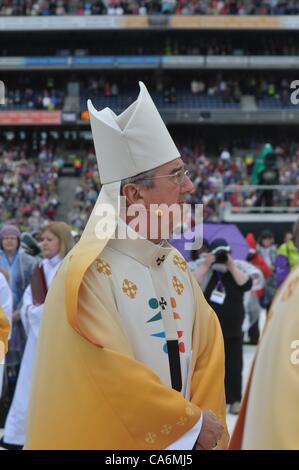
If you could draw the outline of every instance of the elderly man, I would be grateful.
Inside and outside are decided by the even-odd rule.
[[[27,430],[26,449],[207,449],[227,447],[227,434],[225,420],[224,365],[223,340],[217,317],[206,302],[197,284],[188,271],[186,263],[161,235],[165,220],[163,210],[153,207],[157,202],[167,208],[174,203],[181,205],[186,194],[194,190],[180,156],[144,84],[140,82],[140,93],[137,100],[118,117],[108,108],[98,112],[88,103],[102,186],[98,199],[80,241],[63,263],[48,294],[42,326]],[[140,233],[134,225],[134,206],[141,209],[142,216]],[[119,202],[120,192],[125,197],[128,209],[120,213]],[[150,228],[147,224],[152,215],[155,220]],[[127,237],[118,235],[123,228]],[[151,228],[158,229],[153,236]]]

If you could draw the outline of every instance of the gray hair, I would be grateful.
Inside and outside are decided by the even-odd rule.
[[[154,185],[154,178],[156,173],[156,169],[152,169],[141,173],[135,176],[124,179],[121,182],[120,194],[122,195],[123,193],[123,189],[125,185],[135,183],[133,184],[137,184],[139,183],[147,189],[151,189]]]

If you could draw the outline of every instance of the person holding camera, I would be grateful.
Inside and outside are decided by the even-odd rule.
[[[238,267],[238,262],[234,261],[231,255],[231,249],[226,240],[222,239],[215,239],[210,246],[210,253],[205,256],[202,262],[194,272],[194,274],[200,285],[204,293],[206,299],[217,315],[221,325],[224,338],[225,354],[225,380],[226,402],[230,404],[229,411],[233,414],[238,414],[240,410],[240,406],[242,391],[242,381],[243,353],[242,349],[243,337],[242,326],[245,314],[244,310],[243,299],[244,293],[252,288],[252,280],[250,276]]]

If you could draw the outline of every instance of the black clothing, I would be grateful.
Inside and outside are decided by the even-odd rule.
[[[236,402],[241,402],[242,392],[242,379],[243,357],[242,351],[243,343],[243,336],[232,338],[224,338],[225,356],[225,383],[226,401],[228,404],[232,404]]]
[[[214,271],[204,293],[206,299],[216,313],[220,322],[223,334],[226,337],[234,337],[242,335],[242,326],[245,313],[243,303],[243,293],[250,290],[252,286],[252,282],[251,277],[243,286],[238,286],[235,281],[230,272],[222,273],[216,272]],[[212,292],[215,288],[219,280],[224,286],[226,296],[223,304],[219,304],[211,301],[210,298]]]
[[[258,343],[260,334],[259,329],[259,319],[254,323],[252,324],[248,331],[249,340],[249,344],[253,345],[257,345]]]
[[[243,337],[242,326],[245,314],[243,302],[243,294],[252,288],[252,280],[250,277],[247,282],[241,286],[236,283],[230,272],[222,273],[214,271],[204,293],[206,299],[217,315],[220,322],[224,338],[225,358],[225,382],[226,402],[230,404],[241,401],[242,389],[243,345]],[[212,292],[216,287],[221,291],[225,290],[225,298],[223,304],[219,304],[210,300]]]

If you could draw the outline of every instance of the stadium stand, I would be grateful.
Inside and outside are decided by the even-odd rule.
[[[39,15],[45,16],[52,15],[56,16],[67,15],[144,15],[158,14],[195,15],[296,15],[299,11],[299,7],[296,1],[287,2],[279,0],[262,0],[257,2],[252,0],[239,1],[235,0],[194,0],[191,2],[184,0],[146,0],[137,1],[131,0],[97,0],[81,1],[75,0],[71,2],[60,0],[53,1],[49,0],[2,0],[0,3],[0,14],[5,16],[18,15],[38,16]]]
[[[44,147],[37,153],[35,158],[28,158],[28,150],[26,145],[0,144],[0,218],[1,222],[6,221],[17,223],[23,231],[29,231],[33,232],[38,231],[45,220],[54,220],[59,201],[57,194],[58,165],[54,160],[54,156],[49,148]]]
[[[68,166],[75,169],[75,175],[82,175],[77,181],[74,207],[68,216],[75,229],[81,230],[94,201],[99,186],[85,101],[90,97],[97,108],[108,106],[119,112],[137,97],[137,80],[142,80],[147,84],[185,159],[193,174],[197,189],[192,202],[205,201],[205,220],[223,220],[238,209],[239,221],[249,215],[257,221],[262,219],[256,207],[260,189],[239,191],[240,186],[250,184],[250,169],[262,145],[269,141],[277,151],[278,184],[289,188],[279,197],[275,188],[273,199],[276,209],[262,217],[277,220],[284,215],[286,222],[291,222],[298,212],[298,141],[296,127],[299,117],[296,95],[296,70],[298,66],[299,32],[298,2],[266,1],[132,1],[102,1],[92,2],[30,1],[0,1],[0,78],[6,86],[5,104],[0,107],[1,138],[5,149],[1,151],[2,177],[7,169],[7,148],[26,148],[25,157],[38,171],[30,176],[31,185],[38,184],[45,171],[52,181],[42,187],[46,198],[57,191],[57,181],[65,175]],[[2,211],[2,218],[19,217],[18,209],[12,208],[9,214]],[[52,154],[44,163],[39,157],[43,147]],[[47,209],[42,202],[38,209],[42,216],[47,217]],[[29,223],[25,215],[24,226]]]

